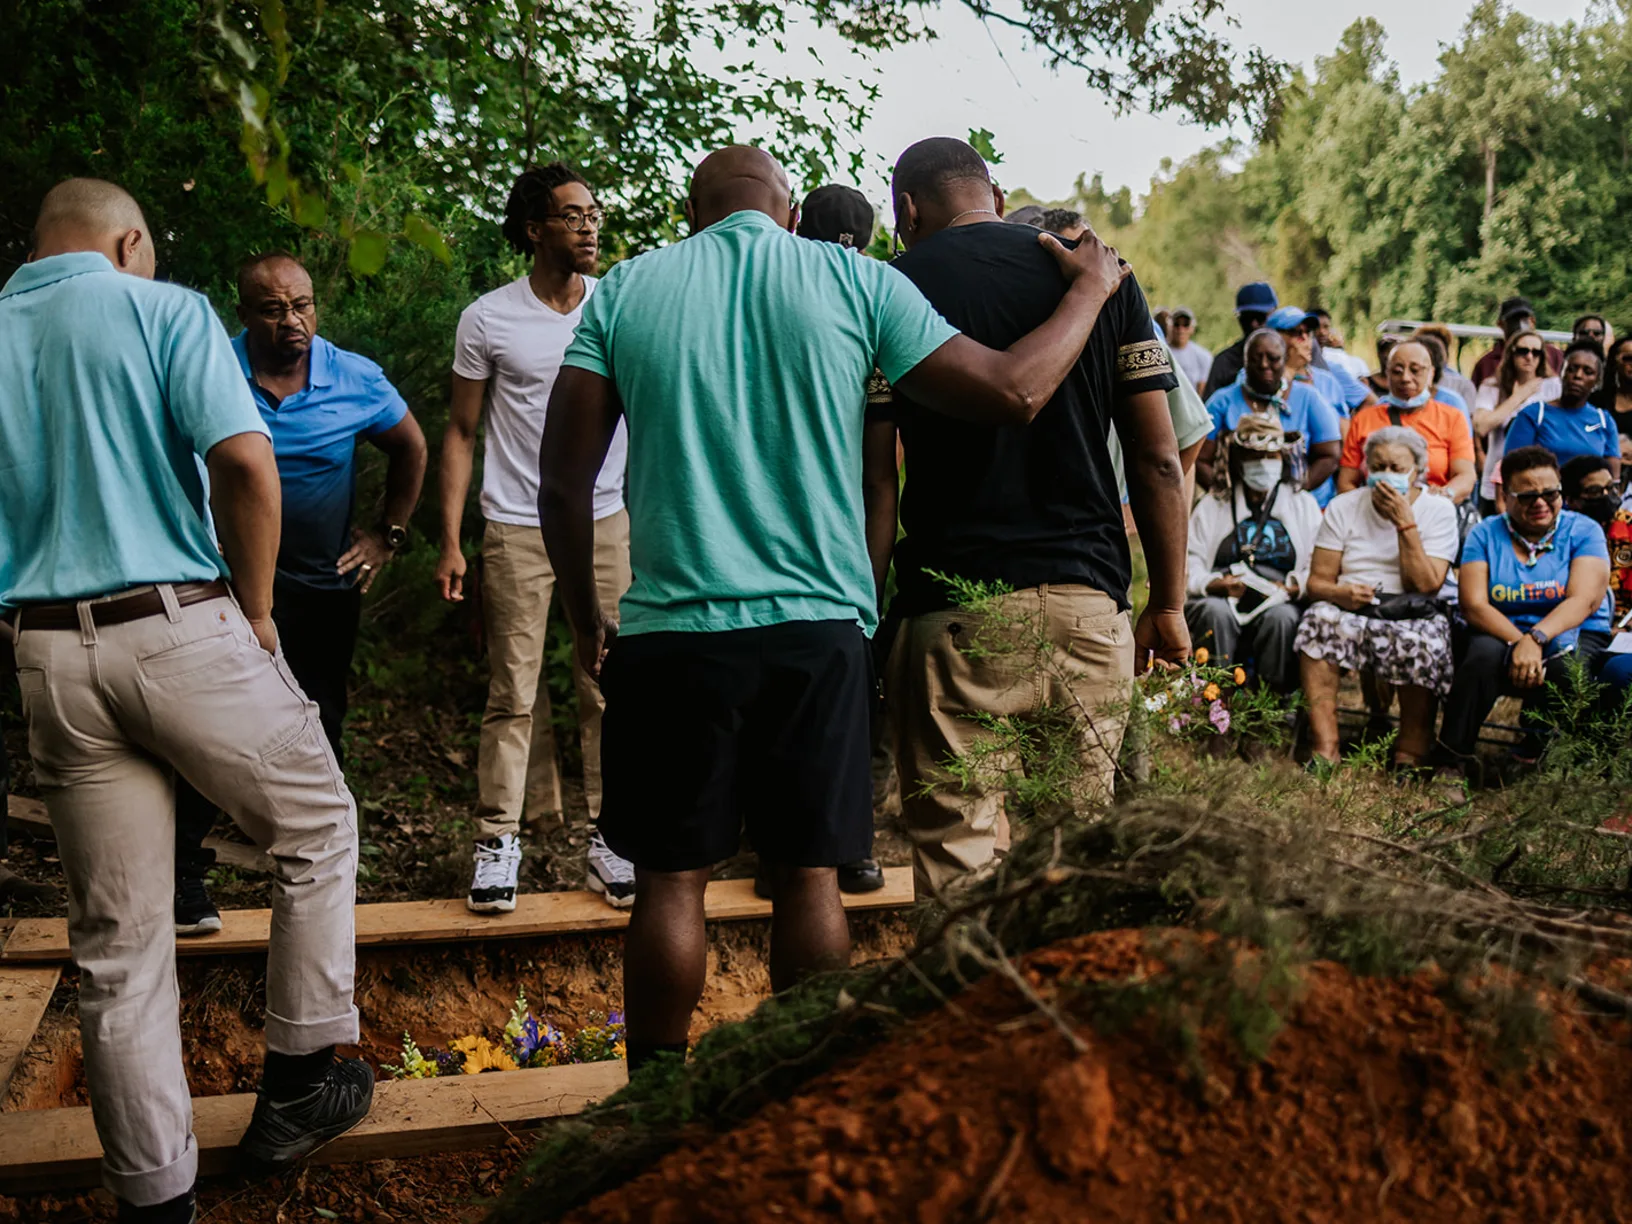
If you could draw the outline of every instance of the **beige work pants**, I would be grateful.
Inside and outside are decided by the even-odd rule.
[[[990,618],[957,609],[905,619],[891,653],[886,686],[901,783],[903,820],[914,847],[914,875],[919,895],[929,895],[1008,850],[1009,836],[1001,775],[1022,765],[1012,752],[982,756],[975,778],[961,780],[945,767],[951,759],[968,761],[990,735],[975,719],[982,714],[1021,720],[1051,717],[1067,720],[1082,768],[1072,787],[1077,800],[1100,802],[1111,796],[1133,673],[1133,640],[1128,615],[1105,593],[1080,585],[1045,585],[1004,596]]]
[[[312,702],[304,696],[281,657],[263,651],[235,601],[225,596],[180,609],[169,587],[161,587],[168,612],[120,625],[94,626],[82,602],[80,630],[30,630],[25,622],[15,650],[35,776],[44,794],[68,886],[70,946],[80,970],[79,1017],[87,1078],[108,1188],[120,1198],[145,1206],[184,1194],[194,1183],[197,1159],[181,1044],[175,967],[173,770],[221,808],[277,863],[267,964],[266,1039],[269,1050],[295,1055],[358,1040],[358,1016],[353,1003],[354,947],[353,915],[357,853],[355,809]]]
[[[490,667],[489,695],[481,726],[478,762],[477,837],[486,839],[519,832],[524,810],[536,818],[545,811],[560,812],[562,801],[547,691],[539,692],[554,577],[539,528],[489,522],[483,536],[482,599]],[[594,567],[601,607],[612,613],[631,583],[628,513],[622,510],[595,522]],[[597,683],[573,659],[573,676],[579,704],[579,723],[586,796],[591,820],[598,818],[601,802],[600,731],[604,701]]]

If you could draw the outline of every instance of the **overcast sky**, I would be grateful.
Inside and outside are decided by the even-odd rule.
[[[1079,172],[1102,171],[1109,188],[1128,183],[1140,195],[1165,156],[1179,161],[1226,134],[1185,124],[1175,117],[1132,113],[1119,118],[1068,69],[1052,74],[1042,53],[1027,49],[1018,32],[981,25],[961,4],[948,0],[933,15],[940,39],[878,56],[880,98],[859,140],[878,168],[871,180],[857,184],[881,205],[888,195],[882,174],[904,146],[931,134],[965,136],[971,128],[988,128],[1004,160],[997,173],[1006,187],[1024,187],[1043,199],[1066,196]],[[1232,37],[1312,70],[1316,56],[1330,54],[1344,29],[1360,16],[1376,16],[1390,34],[1385,48],[1408,84],[1432,77],[1441,47],[1457,38],[1472,0],[1376,0],[1303,5],[1269,0],[1228,0],[1227,8],[1241,23]],[[1584,17],[1589,0],[1517,0],[1517,9],[1554,22]],[[800,59],[787,61],[794,71],[810,70],[802,44]],[[813,42],[825,52],[836,45],[819,35]]]

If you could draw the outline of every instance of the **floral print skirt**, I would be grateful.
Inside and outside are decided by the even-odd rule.
[[[1346,671],[1371,670],[1381,682],[1426,688],[1442,696],[1449,692],[1454,671],[1450,620],[1443,615],[1411,620],[1387,621],[1346,611],[1329,602],[1321,601],[1310,605],[1300,622],[1294,648],[1301,654],[1334,664]]]

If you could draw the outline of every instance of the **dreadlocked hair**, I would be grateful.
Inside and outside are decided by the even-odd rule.
[[[589,187],[584,178],[560,160],[543,166],[530,168],[518,177],[507,199],[501,233],[510,246],[519,253],[527,254],[534,248],[525,228],[528,221],[539,220],[552,208],[554,190],[569,183],[577,183]]]

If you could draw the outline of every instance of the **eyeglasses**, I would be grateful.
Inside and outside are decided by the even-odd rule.
[[[587,228],[598,230],[603,225],[604,213],[599,207],[586,210],[573,210],[555,214],[546,214],[539,220],[559,219],[569,231],[580,232]]]
[[[1562,501],[1562,489],[1558,487],[1530,492],[1515,493],[1510,495],[1513,501],[1525,506],[1529,506],[1539,500],[1544,500],[1551,505],[1555,505]]]
[[[276,322],[288,314],[299,316],[310,312],[314,306],[314,300],[302,297],[291,302],[264,302],[256,308],[256,315],[270,322]]]
[[[1539,359],[1542,355],[1544,350],[1542,348],[1526,346],[1515,348],[1515,357],[1530,357]]]

